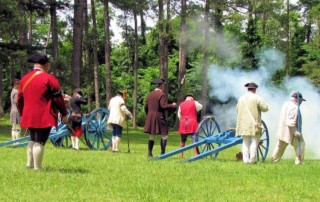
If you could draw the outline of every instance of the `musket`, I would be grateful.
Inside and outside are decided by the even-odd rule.
[[[67,127],[71,132],[72,133],[76,135],[76,133],[72,127],[71,127],[69,123],[65,123]],[[80,141],[84,144],[86,145],[86,144],[79,136]]]
[[[297,95],[298,109],[297,114],[298,112],[297,119],[297,123],[298,121],[297,126],[298,131],[301,135],[301,121],[300,106],[300,99],[299,92],[298,90]],[[299,136],[298,138],[298,159],[300,163],[301,160],[301,141]]]
[[[127,139],[128,149],[128,153],[130,153],[130,145],[129,141],[130,143],[129,139],[128,126],[128,118],[126,121],[126,127]]]

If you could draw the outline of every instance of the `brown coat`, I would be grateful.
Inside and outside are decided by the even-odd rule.
[[[166,120],[165,114],[165,110],[170,108],[174,108],[175,106],[167,103],[167,99],[165,95],[161,90],[157,88],[149,93],[146,100],[145,107],[145,111],[147,115],[147,117],[145,123],[144,132],[147,133],[155,135],[156,134],[163,135],[167,135],[168,133],[168,126]]]

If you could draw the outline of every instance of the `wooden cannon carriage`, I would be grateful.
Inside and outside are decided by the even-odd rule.
[[[199,154],[190,158],[184,161],[188,162],[197,160],[205,157],[213,159],[217,157],[220,152],[231,147],[242,143],[243,139],[239,136],[235,136],[235,129],[230,129],[226,131],[222,132],[220,131],[220,127],[214,116],[206,116],[199,124],[199,126],[197,134],[198,138],[198,142],[193,143],[186,146],[169,152],[158,156],[153,158],[155,160],[164,159],[169,157],[180,153],[193,148],[198,147],[199,151]],[[266,124],[262,121],[263,128],[262,130],[262,134],[258,148],[257,157],[259,161],[264,161],[267,157],[269,146],[269,133]]]
[[[111,130],[108,130],[107,125],[107,121],[109,114],[109,110],[102,108],[97,108],[88,115],[82,118],[82,130],[84,134],[83,136],[85,140],[86,145],[91,149],[98,150],[104,150],[109,148],[112,143],[111,139],[112,137]],[[71,147],[71,143],[70,136],[71,132],[68,128],[67,125],[59,121],[58,130],[54,127],[52,127],[49,137],[54,146],[61,147]],[[28,136],[13,140],[0,143],[0,147],[3,146],[7,146],[11,145],[14,147],[22,147],[27,145],[30,138],[29,134]]]

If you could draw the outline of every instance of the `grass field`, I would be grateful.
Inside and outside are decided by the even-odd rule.
[[[62,148],[56,148],[48,140],[45,150],[43,165],[44,169],[40,171],[29,170],[25,168],[26,156],[26,148],[16,148],[4,147],[0,148],[1,161],[0,168],[0,201],[320,201],[320,182],[319,177],[320,160],[306,160],[304,165],[294,166],[294,159],[283,160],[276,164],[272,164],[269,158],[266,162],[253,165],[244,164],[235,160],[235,154],[241,150],[239,145],[219,153],[215,160],[205,159],[189,163],[182,163],[178,155],[165,160],[153,161],[147,159],[147,137],[141,129],[129,129],[130,141],[130,153],[127,152],[128,148],[125,130],[121,144],[122,153],[113,153],[109,151],[90,151],[84,143],[80,145],[82,149],[78,151]],[[7,118],[0,120],[0,142],[10,140],[10,125]],[[167,150],[172,150],[177,148],[179,144],[179,135],[171,131],[169,139]],[[154,155],[160,154],[159,138],[154,148]],[[191,151],[185,154],[186,158],[192,156]]]

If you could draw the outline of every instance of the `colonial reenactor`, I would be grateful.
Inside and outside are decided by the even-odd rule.
[[[285,102],[282,107],[280,116],[278,129],[277,133],[278,137],[278,141],[273,153],[272,158],[272,162],[278,162],[281,158],[288,144],[290,144],[294,147],[295,153],[295,164],[297,165],[302,164],[304,159],[305,143],[301,131],[298,130],[298,124],[302,125],[302,118],[300,113],[299,115],[298,107],[303,101],[307,101],[303,97],[301,93],[292,93],[290,101]],[[299,98],[299,103],[298,101]]]
[[[112,151],[115,152],[119,152],[120,150],[120,144],[122,133],[123,127],[125,126],[126,120],[126,116],[127,116],[131,119],[132,119],[132,115],[130,111],[126,107],[124,99],[126,99],[127,93],[126,89],[122,91],[117,91],[116,96],[110,99],[109,105],[108,108],[110,112],[107,123],[111,126],[112,130]]]
[[[79,138],[81,137],[82,133],[82,121],[83,113],[81,109],[81,105],[86,104],[87,104],[87,100],[81,96],[83,96],[83,95],[80,88],[77,88],[72,91],[72,95],[70,99],[69,100],[69,106],[71,111],[70,118],[70,123],[73,130],[71,132],[71,137],[72,147],[73,149],[78,150],[79,148]]]
[[[198,141],[197,133],[198,127],[197,116],[197,112],[201,110],[202,109],[202,105],[198,102],[194,100],[194,98],[192,94],[187,94],[184,101],[179,105],[178,112],[177,114],[180,121],[179,128],[179,133],[181,136],[180,147],[184,147],[187,140],[187,137],[190,135],[192,139],[192,143],[194,143]],[[197,155],[199,154],[198,148],[196,146],[194,149],[194,154]],[[183,152],[181,152],[179,156],[183,157]]]
[[[161,154],[165,153],[168,135],[168,126],[166,121],[165,110],[176,107],[176,103],[168,104],[166,95],[163,92],[163,88],[165,81],[164,79],[156,79],[152,81],[151,80],[151,84],[155,85],[156,88],[148,94],[144,108],[147,115],[144,128],[144,132],[149,134],[148,147],[148,156],[151,157],[153,156],[152,152],[154,144],[155,136],[160,135],[162,136],[160,142],[161,150]]]
[[[25,75],[21,80],[19,91],[17,104],[21,117],[21,128],[28,128],[31,138],[32,139],[28,142],[27,151],[27,167],[37,170],[42,168],[42,162],[44,151],[44,146],[49,136],[51,128],[54,125],[57,129],[58,111],[59,110],[62,116],[62,120],[65,124],[67,121],[67,115],[68,113],[60,89],[60,85],[57,79],[52,75],[48,73],[50,66],[48,57],[43,55],[34,54],[29,57],[28,62],[34,63],[34,67],[32,71]]]
[[[11,92],[10,98],[11,102],[10,119],[10,121],[12,125],[12,133],[11,131],[12,136],[12,140],[14,140],[20,138],[21,127],[20,126],[20,114],[18,110],[17,105],[18,91],[20,84],[20,79],[15,79],[13,83],[13,88]],[[16,142],[15,144],[17,144]]]
[[[239,98],[236,109],[237,113],[236,136],[242,136],[243,138],[242,150],[243,156],[243,163],[255,163],[257,159],[256,157],[257,153],[257,149],[259,145],[262,130],[261,119],[261,112],[265,112],[269,110],[269,106],[260,96],[256,95],[256,90],[258,87],[258,85],[252,82],[244,85],[249,89],[247,93]]]

